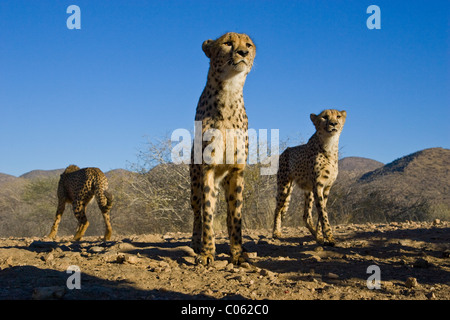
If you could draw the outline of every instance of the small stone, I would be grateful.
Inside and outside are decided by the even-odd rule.
[[[116,258],[116,262],[120,263],[124,263],[126,259],[125,255],[123,254],[118,254]]]
[[[336,274],[329,272],[327,275],[328,278],[331,279],[339,279],[339,276]]]
[[[273,279],[275,275],[274,273],[266,269],[261,269],[260,274],[261,275],[265,277],[268,277],[269,279]]]
[[[242,275],[240,275],[234,278],[234,279],[240,282],[243,282],[245,279],[246,278]]]
[[[128,263],[132,264],[136,264],[138,261],[139,260],[137,256],[133,255],[127,255],[125,261]]]
[[[249,263],[247,262],[243,262],[239,265],[243,268],[246,269],[250,269],[251,267]]]
[[[244,258],[251,259],[257,258],[257,252],[244,252],[243,255]]]
[[[227,260],[217,260],[215,261],[214,262],[214,267],[219,270],[226,268],[229,263]]]
[[[420,258],[416,260],[413,265],[414,268],[429,268],[430,266],[430,264],[426,259]]]
[[[8,256],[5,260],[4,263],[10,267],[13,265],[13,260],[12,256]]]
[[[437,219],[437,218],[433,220],[433,226],[436,226],[440,224],[441,223],[440,219]]]
[[[225,269],[228,271],[230,271],[234,270],[234,265],[231,263],[229,263],[227,264]]]
[[[406,280],[405,285],[408,288],[413,288],[418,286],[418,284],[417,279],[413,277],[410,277]]]
[[[54,256],[53,253],[48,253],[47,255],[43,257],[43,259],[44,261],[49,262],[53,260],[54,260]]]
[[[435,292],[430,292],[426,294],[426,297],[431,300],[436,298],[435,294],[433,293]]]
[[[320,257],[316,255],[313,255],[308,258],[307,259],[308,261],[315,262],[320,262],[321,260],[321,258]]]
[[[104,248],[99,246],[94,246],[90,248],[89,251],[89,252],[94,253],[99,253],[104,251]]]

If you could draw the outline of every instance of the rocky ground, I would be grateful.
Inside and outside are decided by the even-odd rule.
[[[334,299],[355,300],[450,300],[450,223],[439,221],[418,223],[414,222],[384,224],[340,225],[334,227],[335,236],[338,242],[336,247],[323,247],[315,243],[305,228],[284,228],[282,239],[274,240],[268,230],[244,230],[244,245],[249,262],[237,267],[228,263],[228,240],[224,233],[217,234],[217,254],[214,266],[206,268],[195,264],[195,255],[189,246],[190,234],[174,233],[160,235],[114,236],[113,241],[105,242],[93,237],[88,237],[79,242],[71,242],[69,237],[59,238],[56,242],[35,238],[0,238],[0,299],[62,299],[66,300],[89,299],[146,299],[155,300],[192,299],[309,300],[313,299],[326,300]],[[381,281],[379,288],[369,289],[367,281],[369,277],[374,278],[378,272]],[[79,278],[67,268],[74,265],[80,269]],[[377,285],[372,281],[369,285]]]

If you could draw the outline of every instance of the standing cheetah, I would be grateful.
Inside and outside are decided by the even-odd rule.
[[[242,261],[241,214],[243,199],[244,180],[243,175],[248,152],[248,121],[244,105],[243,94],[243,88],[246,78],[252,67],[255,55],[255,46],[248,35],[229,32],[215,40],[207,40],[203,42],[202,49],[210,61],[210,66],[206,86],[199,100],[196,112],[195,120],[201,123],[201,134],[203,141],[211,128],[220,131],[223,143],[220,138],[212,137],[210,143],[206,141],[195,143],[192,149],[190,170],[191,186],[191,203],[194,213],[192,244],[194,251],[198,253],[197,263],[208,265],[214,261],[215,251],[215,243],[213,227],[213,216],[220,183],[224,189],[227,202],[227,227],[230,240],[231,262],[236,264]],[[227,132],[230,128],[241,132],[239,137],[245,145],[239,152],[234,152],[234,161],[222,161],[226,158]],[[208,158],[205,151],[211,148],[212,143],[219,143],[211,154],[215,159]],[[199,149],[202,157],[198,161]]]
[[[87,168],[81,169],[77,166],[69,165],[61,175],[57,190],[58,200],[58,205],[55,220],[48,237],[53,240],[56,236],[61,218],[65,208],[66,203],[71,203],[73,207],[73,212],[79,223],[74,239],[77,241],[81,239],[89,225],[86,215],[86,207],[95,195],[99,207],[103,215],[105,223],[105,230],[104,241],[110,240],[112,231],[109,212],[112,206],[113,196],[107,191],[108,187],[108,182],[106,177],[100,169],[96,168]]]
[[[315,133],[309,140],[307,144],[287,149],[279,156],[279,167],[277,175],[277,194],[273,237],[281,237],[281,220],[287,211],[294,181],[305,193],[304,213],[303,218],[306,226],[320,244],[334,246],[335,242],[329,222],[326,205],[330,189],[338,174],[338,143],[346,118],[346,111],[324,110],[319,115],[311,114],[310,117],[316,129]],[[313,228],[312,213],[314,200],[318,213],[317,229]]]

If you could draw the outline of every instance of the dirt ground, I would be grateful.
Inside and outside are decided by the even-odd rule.
[[[224,233],[217,234],[217,254],[214,266],[208,268],[196,265],[193,251],[189,248],[190,234],[182,233],[171,233],[160,235],[113,236],[113,241],[104,242],[95,237],[87,237],[80,242],[71,242],[70,237],[62,237],[55,241],[45,241],[39,238],[0,238],[0,299],[61,299],[65,300],[92,299],[196,300],[201,299],[298,300],[450,300],[450,222],[436,221],[432,223],[418,223],[414,222],[383,224],[339,225],[334,227],[335,238],[339,241],[335,247],[323,247],[315,243],[305,228],[283,228],[283,238],[278,240],[272,239],[270,230],[244,230],[244,245],[249,262],[237,267],[228,263],[228,239]],[[381,279],[379,288],[368,289],[368,277],[375,278],[378,273]],[[66,270],[73,265],[77,266],[81,273]],[[369,281],[372,287],[377,283]]]

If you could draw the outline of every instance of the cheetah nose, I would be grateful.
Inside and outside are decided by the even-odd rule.
[[[330,122],[329,125],[334,127],[335,126],[339,123],[335,122]]]
[[[238,50],[237,53],[238,54],[242,56],[242,57],[246,57],[248,55],[249,51],[247,50],[243,51],[245,50]]]

